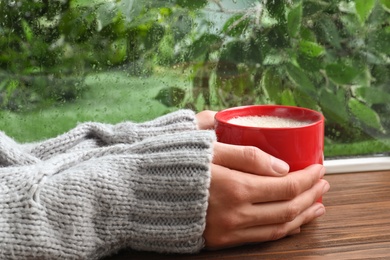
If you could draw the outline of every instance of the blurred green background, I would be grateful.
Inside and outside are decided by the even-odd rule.
[[[320,111],[326,116],[326,138],[325,153],[326,157],[377,154],[388,154],[390,150],[390,46],[390,0],[319,1],[315,0],[265,1],[214,1],[198,0],[145,1],[70,0],[66,1],[0,1],[0,129],[21,142],[32,141],[55,136],[84,121],[99,121],[114,123],[125,120],[145,121],[177,109],[188,108],[198,111],[205,109],[219,110],[227,107],[251,104],[278,104],[302,106]]]

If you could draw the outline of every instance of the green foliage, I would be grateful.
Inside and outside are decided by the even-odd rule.
[[[159,91],[155,98],[157,100],[168,107],[172,107],[179,106],[184,98],[185,96],[185,91],[182,89],[178,87],[167,87],[169,88],[164,88]]]
[[[177,0],[177,4],[182,7],[190,9],[198,9],[206,6],[208,1],[206,0],[199,0],[195,1],[191,0]]]
[[[296,0],[292,1],[254,1],[238,11],[224,6],[223,0],[217,8],[228,17],[213,23],[222,23],[220,32],[211,38],[203,37],[207,34],[200,34],[194,42],[194,46],[189,46],[189,50],[196,49],[196,56],[200,58],[193,68],[195,75],[199,70],[209,82],[199,85],[194,77],[193,84],[196,93],[204,93],[205,85],[208,89],[208,99],[214,101],[205,106],[214,109],[257,103],[270,103],[308,107],[322,111],[327,119],[327,136],[335,140],[347,142],[387,136],[390,131],[388,116],[390,99],[390,59],[389,55],[390,27],[389,2],[384,0],[356,0],[346,1]],[[201,46],[213,45],[213,49]]]
[[[173,1],[96,0],[34,1],[14,0],[16,1],[0,1],[0,108],[19,111],[31,110],[75,99],[85,90],[85,78],[87,74],[120,67],[131,75],[149,75],[153,70],[153,64],[175,64],[175,46],[183,37],[191,32],[191,13],[205,5],[207,1],[185,1],[181,0]]]
[[[356,12],[361,23],[365,23],[365,22],[369,16],[373,9],[376,3],[376,0],[355,0]]]
[[[100,0],[28,1],[0,1],[0,108],[14,110],[30,110],[76,99],[86,89],[85,78],[89,73],[119,69],[131,76],[151,76],[156,68],[163,66],[189,72],[192,85],[192,94],[185,92],[173,82],[160,92],[155,98],[168,107],[183,107],[219,109],[238,105],[269,103],[302,106],[322,111],[327,119],[326,136],[335,141],[352,142],[358,140],[388,136],[390,129],[390,72],[390,5],[388,0],[296,0],[284,1],[270,0],[264,1],[248,0],[233,4],[229,1],[149,0],[142,1],[128,0]]]

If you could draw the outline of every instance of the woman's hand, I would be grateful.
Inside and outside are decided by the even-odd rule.
[[[214,129],[214,117],[216,113],[215,111],[208,110],[204,110],[204,111],[198,113],[196,116],[198,127],[201,130],[207,130]]]
[[[326,169],[321,165],[314,165],[302,170],[287,174],[289,169],[284,163],[254,147],[229,145],[215,142],[213,159],[209,202],[206,219],[206,228],[204,232],[204,237],[206,241],[206,248],[213,249],[235,246],[247,243],[259,242],[279,239],[291,234],[300,233],[300,227],[325,213],[323,204],[315,202],[330,189],[327,181],[322,179]]]
[[[229,152],[227,153],[221,150],[226,148],[223,144],[219,144],[214,147],[214,163],[220,165],[230,168],[236,169],[236,165],[243,166],[241,167],[244,172],[254,172],[260,175],[265,175],[278,176],[287,174],[289,170],[288,164],[257,149],[253,147],[245,148],[238,146],[228,146]],[[214,129],[214,117],[217,112],[208,110],[206,110],[197,114],[196,117],[199,130],[207,130]],[[246,165],[244,161],[237,160],[236,153],[240,153],[242,158],[250,163]]]
[[[329,183],[321,178],[325,175],[325,168],[321,165],[313,165],[303,170],[289,173],[289,166],[284,162],[254,147],[230,145],[216,142],[214,146],[214,154],[211,172],[211,179],[209,203],[206,218],[206,227],[204,234],[207,249],[216,249],[240,245],[242,244],[280,239],[288,235],[299,233],[301,226],[324,214],[325,210],[324,206],[316,201],[329,190]],[[196,115],[199,129],[213,129],[215,111],[202,111]]]

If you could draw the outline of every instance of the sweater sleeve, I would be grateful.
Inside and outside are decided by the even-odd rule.
[[[202,234],[204,230],[210,178],[210,165],[212,154],[212,144],[215,139],[214,133],[210,131],[177,131],[169,135],[162,131],[159,135],[143,136],[139,142],[111,142],[114,144],[95,148],[62,153],[47,160],[42,160],[25,165],[0,167],[0,259],[98,259],[124,248],[161,252],[182,253],[191,253],[199,251],[203,246]]]
[[[199,251],[203,246],[202,234],[204,230],[210,178],[210,165],[212,154],[212,145],[215,140],[215,132],[196,130],[195,114],[191,111],[181,110],[145,123],[126,122],[115,125],[96,123],[84,123],[58,137],[36,143],[19,144],[0,131],[0,259],[98,259],[124,248],[149,251],[179,253],[190,253]]]
[[[179,110],[144,123],[124,122],[115,125],[92,122],[88,122],[82,123],[73,129],[57,137],[39,142],[19,145],[18,149],[23,151],[15,154],[21,154],[26,153],[42,160],[46,160],[58,154],[72,151],[89,149],[121,143],[125,143],[129,144],[141,141],[147,138],[172,133],[177,133],[185,131],[197,130],[197,126],[194,112],[190,110]],[[26,158],[22,156],[18,158],[18,162],[31,163],[31,158]]]

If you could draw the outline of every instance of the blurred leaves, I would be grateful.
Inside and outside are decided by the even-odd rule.
[[[390,93],[386,92],[383,90],[378,88],[368,87],[358,87],[354,92],[356,97],[370,105],[379,104],[388,104],[390,101]]]
[[[351,66],[346,65],[341,63],[334,63],[336,64],[331,64],[327,65],[325,69],[328,77],[332,80],[337,84],[352,84],[354,79],[356,78],[359,72],[358,70]]]
[[[241,10],[229,13],[228,6],[225,10],[228,17],[221,27],[220,34],[215,34],[212,39],[206,33],[198,37],[191,47],[198,58],[199,63],[192,67],[195,72],[208,68],[208,78],[213,79],[215,74],[215,84],[207,85],[211,96],[215,93],[214,105],[216,109],[253,103],[270,103],[301,106],[321,110],[327,119],[327,136],[348,142],[372,136],[382,136],[389,132],[389,122],[384,115],[390,113],[390,59],[389,55],[390,29],[389,0],[353,0],[349,1],[337,0],[327,1],[315,0],[271,1],[257,2]],[[200,85],[194,82],[194,88],[200,91]],[[218,47],[211,50],[208,45]],[[334,135],[335,131],[342,134]],[[218,64],[213,67],[209,64]]]
[[[180,0],[167,2],[150,0],[138,1],[69,0],[65,1],[16,1],[0,1],[0,33],[8,37],[0,37],[0,108],[18,111],[38,109],[64,102],[71,101],[78,97],[86,87],[84,81],[87,74],[120,67],[128,70],[128,75],[150,75],[153,69],[152,63],[170,65],[177,59],[175,48],[179,42],[192,32],[192,20],[186,17],[193,17],[195,10],[204,7],[207,1],[192,1]]]
[[[358,15],[361,22],[364,23],[367,19],[371,13],[371,12],[375,5],[377,1],[375,0],[355,0],[355,2],[357,14]]]
[[[159,91],[155,98],[157,100],[163,104],[168,107],[176,107],[182,104],[184,100],[185,96],[185,91],[182,89],[178,87],[167,87],[169,88],[164,88]]]
[[[366,126],[373,128],[380,131],[384,131],[384,130],[381,124],[380,119],[377,113],[372,109],[363,103],[353,98],[348,101],[348,106],[353,116],[355,116],[358,121]]]
[[[247,19],[245,15],[240,14],[230,17],[224,25],[222,29],[222,32],[229,36],[236,37],[240,37],[241,35],[249,25],[251,21],[250,19]]]
[[[318,57],[325,53],[325,48],[318,44],[317,43],[303,40],[299,43],[299,51],[304,54],[310,57]]]
[[[302,11],[303,13],[302,7],[302,3],[299,3],[297,6],[292,9],[291,10],[288,14],[288,30],[291,37],[296,37],[299,33],[302,23]]]
[[[270,103],[302,106],[321,110],[328,120],[327,136],[344,141],[361,140],[362,136],[366,138],[382,136],[390,132],[390,122],[387,118],[390,111],[390,2],[386,0],[339,0],[243,1],[234,5],[225,1],[154,0],[136,1],[75,0],[63,1],[17,1],[13,5],[5,1],[0,1],[0,33],[8,36],[0,38],[0,106],[4,109],[20,110],[33,109],[75,99],[85,89],[84,78],[89,73],[119,68],[134,76],[150,76],[158,66],[181,68],[189,72],[192,85],[192,97],[187,98],[184,89],[175,86],[162,89],[155,98],[167,107],[189,107],[217,109],[233,106],[258,103]],[[334,136],[333,130],[344,134]]]
[[[380,1],[383,5],[385,7],[390,11],[390,0],[380,0]]]
[[[198,9],[202,8],[206,6],[208,1],[206,0],[195,0],[197,1],[189,0],[177,0],[177,4],[182,7],[187,8],[191,10],[192,9]]]

